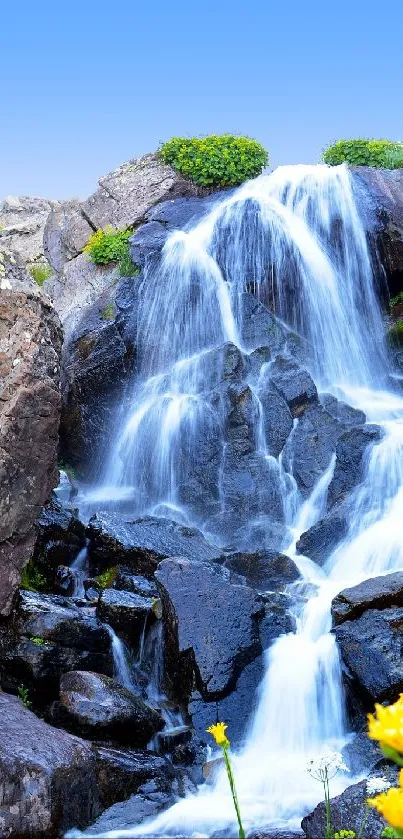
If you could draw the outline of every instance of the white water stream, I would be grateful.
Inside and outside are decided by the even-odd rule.
[[[289,543],[281,548],[294,557],[304,578],[314,586],[314,593],[298,616],[297,633],[280,637],[266,653],[266,672],[260,688],[258,706],[243,750],[233,757],[242,817],[246,828],[299,826],[302,816],[319,801],[321,789],[306,771],[307,760],[330,748],[340,750],[347,736],[339,655],[331,630],[330,603],[336,592],[363,579],[403,568],[403,397],[389,389],[390,364],[384,345],[382,320],[364,231],[358,215],[346,167],[284,167],[248,183],[224,200],[193,230],[172,234],[165,247],[162,269],[146,278],[139,332],[140,381],[136,383],[132,414],[124,419],[118,442],[110,457],[105,483],[115,499],[130,498],[138,511],[168,515],[203,526],[199,510],[184,498],[181,470],[184,439],[188,450],[199,443],[201,429],[219,433],[220,419],[202,395],[212,348],[229,341],[245,352],[241,295],[247,288],[276,307],[277,317],[308,340],[314,349],[310,369],[319,390],[325,390],[365,412],[368,421],[382,426],[382,439],[368,451],[364,481],[351,497],[349,532],[321,569],[308,559],[294,554],[297,537],[323,516],[335,462],[334,455],[308,499],[301,498],[292,475],[287,473],[282,460],[269,457],[257,411],[256,451],[271,464],[270,479],[279,483]],[[236,833],[233,807],[224,771],[212,786],[202,786],[196,795],[181,800],[150,823],[105,835],[112,837],[156,835],[210,835],[221,828]],[[341,775],[331,783],[333,794],[347,785],[350,779]],[[217,498],[225,511],[229,503],[222,485]],[[225,472],[225,446],[220,470]]]

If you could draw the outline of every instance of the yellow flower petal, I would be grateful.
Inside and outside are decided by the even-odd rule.
[[[375,714],[368,714],[368,733],[369,737],[399,752],[403,752],[403,694],[401,694],[398,700],[392,705],[385,707],[379,704],[375,704]]]
[[[367,803],[371,806],[375,807],[392,827],[398,829],[403,829],[403,790],[400,786],[399,788],[392,788],[374,798],[367,799]]]
[[[214,737],[216,744],[222,747],[229,745],[229,741],[225,734],[225,731],[227,727],[226,723],[218,722],[218,723],[209,727],[206,731]]]

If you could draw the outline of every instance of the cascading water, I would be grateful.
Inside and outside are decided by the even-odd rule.
[[[389,390],[391,367],[383,341],[383,325],[364,231],[360,221],[346,167],[284,167],[244,185],[214,208],[210,214],[188,232],[173,232],[165,246],[161,265],[147,271],[141,290],[138,342],[140,373],[133,390],[134,411],[125,417],[105,471],[104,482],[113,501],[124,498],[136,512],[163,515],[195,524],[225,545],[221,518],[243,518],[234,536],[248,545],[256,523],[270,530],[273,504],[283,529],[269,532],[279,547],[294,558],[312,595],[297,613],[297,632],[280,637],[266,653],[266,673],[260,689],[258,707],[244,747],[234,759],[240,805],[246,827],[298,825],[302,815],[318,802],[319,790],[306,771],[307,760],[330,747],[341,748],[346,737],[340,661],[331,628],[330,603],[335,593],[366,578],[403,567],[400,527],[403,516],[403,399]],[[368,421],[382,426],[382,439],[367,452],[366,477],[351,499],[349,532],[321,569],[294,551],[299,535],[322,517],[335,463],[334,454],[309,496],[302,498],[293,475],[293,430],[282,453],[273,454],[267,442],[262,388],[272,360],[262,359],[257,377],[250,363],[249,383],[252,451],[248,454],[250,470],[259,469],[262,492],[251,500],[246,489],[239,513],[228,476],[232,445],[226,436],[221,383],[229,359],[216,351],[224,344],[233,346],[232,361],[240,353],[251,361],[257,345],[250,333],[250,292],[275,311],[283,355],[299,333],[312,350],[308,366],[320,392],[326,390],[365,412]],[[204,787],[152,821],[108,836],[211,834],[219,829],[236,829],[227,780],[223,771],[212,786]],[[204,440],[215,440],[215,457],[202,463],[205,477],[194,454]],[[341,776],[338,781],[340,790],[348,781]]]

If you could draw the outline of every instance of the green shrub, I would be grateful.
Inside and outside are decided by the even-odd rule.
[[[390,299],[390,304],[391,308],[395,307],[395,306],[403,304],[403,291],[401,291],[394,297]]]
[[[96,578],[97,582],[101,589],[105,589],[111,587],[115,579],[117,572],[117,568],[118,567],[114,566],[109,568],[97,577]]]
[[[390,330],[388,334],[390,342],[393,346],[403,347],[403,320],[398,320]]]
[[[24,705],[27,709],[31,709],[32,703],[29,696],[29,691],[27,687],[21,684],[18,688],[18,696]]]
[[[42,286],[45,280],[49,279],[53,272],[51,266],[47,263],[42,262],[30,266],[29,272],[35,281],[39,286]]]
[[[88,253],[92,261],[96,264],[105,265],[114,262],[118,264],[119,272],[121,276],[134,276],[139,273],[139,268],[131,261],[130,252],[129,239],[133,232],[132,230],[119,229],[109,226],[101,230],[97,230],[90,238],[84,248],[84,252]]]
[[[29,638],[29,640],[37,646],[42,646],[45,644],[45,640],[43,638],[36,636],[34,636]]]
[[[354,166],[367,166],[392,169],[403,167],[403,143],[384,140],[362,139],[353,139],[349,140],[341,140],[331,145],[323,151],[322,159],[326,163],[332,165],[338,165],[344,162]]]
[[[104,320],[109,321],[114,320],[116,311],[115,312],[115,307],[113,303],[111,301],[105,308],[101,313],[101,318]]]
[[[44,576],[40,572],[31,562],[23,569],[20,586],[23,589],[36,592],[40,592],[44,590],[47,584]]]
[[[213,135],[203,138],[194,138],[174,137],[160,147],[160,154],[165,163],[169,164],[177,171],[197,185],[204,187],[220,187],[237,185],[260,174],[268,161],[268,155],[266,151],[257,141],[244,137],[237,137],[230,135]]]

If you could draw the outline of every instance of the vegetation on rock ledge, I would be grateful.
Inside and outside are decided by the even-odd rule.
[[[332,165],[339,165],[345,162],[354,166],[366,166],[390,169],[403,168],[403,143],[386,140],[362,139],[353,139],[349,140],[341,140],[334,143],[324,150],[322,158],[325,163]]]
[[[131,261],[130,252],[129,239],[133,232],[131,229],[119,229],[108,226],[103,229],[97,230],[90,238],[84,248],[84,252],[88,253],[91,259],[96,264],[105,265],[115,261],[118,265],[120,276],[134,276],[139,273],[139,268]]]
[[[268,162],[268,155],[265,149],[255,140],[245,137],[238,137],[230,135],[212,135],[204,138],[193,138],[175,137],[163,144],[160,150],[160,154],[165,163],[171,165],[174,169],[197,185],[203,187],[216,187],[235,186],[260,174]]]

